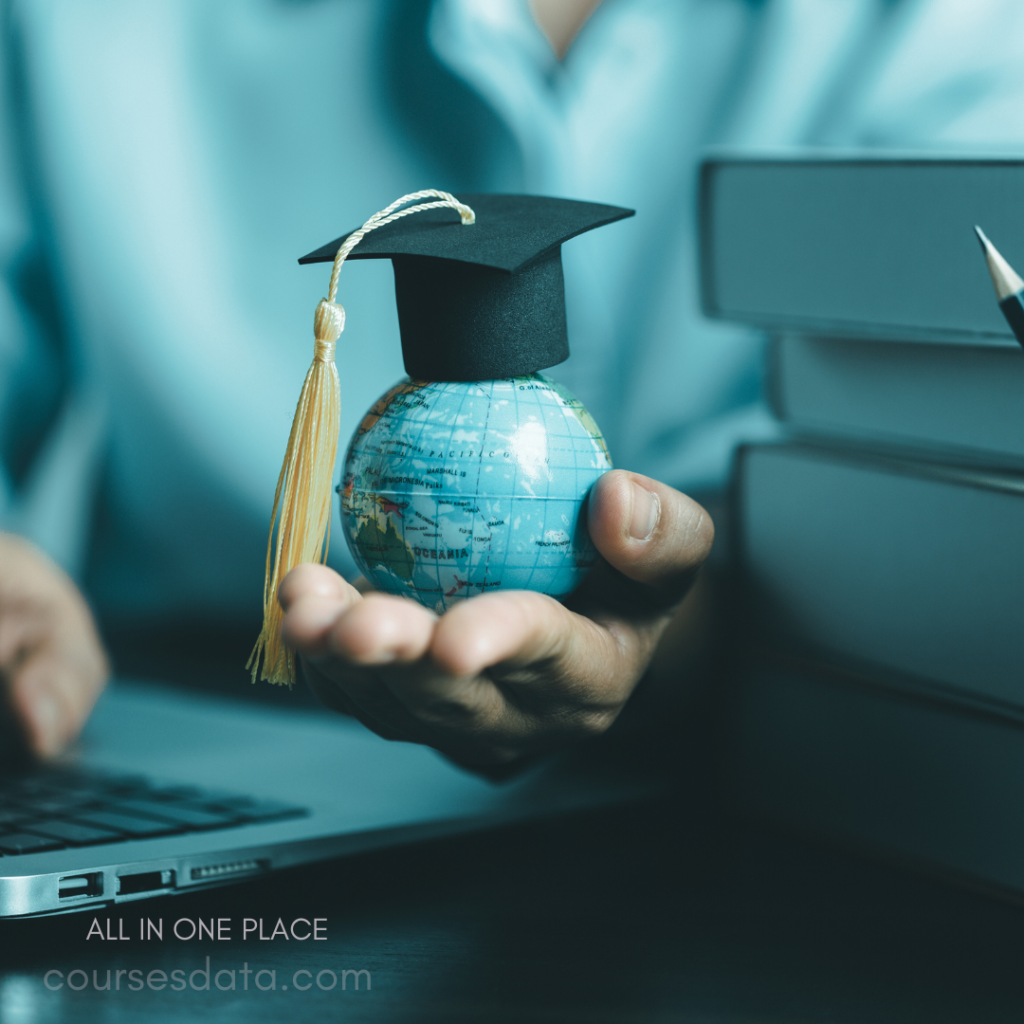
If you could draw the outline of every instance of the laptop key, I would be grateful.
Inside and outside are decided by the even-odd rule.
[[[170,821],[197,829],[228,827],[238,822],[238,815],[228,812],[216,812],[202,808],[197,808],[177,803],[149,801],[138,799],[119,800],[109,806],[109,810],[149,817],[159,820]]]
[[[205,789],[195,786],[161,786],[152,790],[146,794],[147,798],[156,799],[162,801],[185,802],[191,805],[220,805],[227,801],[241,799],[245,799],[244,795],[237,792],[211,788]]]
[[[99,802],[96,797],[89,798],[80,794],[68,794],[64,795],[47,795],[36,798],[22,798],[21,802],[23,813],[38,816],[63,815],[70,815],[83,808]]]
[[[13,833],[0,836],[0,851],[6,854],[15,855],[38,852],[47,850],[63,848],[65,844],[57,839],[24,833]]]
[[[106,779],[103,784],[106,791],[111,794],[132,794],[146,791],[148,787],[148,781],[143,776],[119,776]]]
[[[211,830],[265,822],[308,813],[306,809],[275,800],[261,800],[235,792],[101,772],[62,769],[0,781],[0,832],[16,836],[6,844],[16,853],[26,850],[121,842],[128,838],[147,838],[200,830]],[[12,854],[0,843],[0,857]]]
[[[6,800],[27,795],[42,793],[48,791],[47,784],[41,776],[29,775],[31,776],[16,777],[4,780],[0,785],[0,795]]]
[[[78,814],[75,820],[82,824],[102,827],[138,838],[179,833],[186,830],[183,825],[174,822],[132,815],[101,808]]]
[[[25,825],[24,828],[34,834],[60,840],[70,845],[75,846],[126,841],[126,836],[112,830],[70,821],[44,820]]]
[[[141,776],[119,776],[96,772],[86,772],[75,770],[68,770],[53,773],[47,777],[49,789],[54,792],[100,795],[118,789],[122,790],[129,786],[138,786],[142,784]]]
[[[33,815],[30,811],[20,808],[2,808],[0,811],[0,828],[4,828],[18,824],[19,825],[27,820],[31,819]]]
[[[267,821],[272,819],[304,815],[308,813],[305,808],[274,800],[258,800],[246,797],[239,797],[229,801],[225,801],[224,806],[250,822]]]

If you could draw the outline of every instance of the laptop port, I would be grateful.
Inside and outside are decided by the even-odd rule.
[[[166,869],[161,871],[154,871],[118,876],[118,895],[124,895],[137,894],[175,887],[175,873],[173,869]]]
[[[270,866],[270,861],[266,859],[251,859],[218,864],[206,865],[192,868],[190,874],[192,881],[201,881],[255,873],[268,870]]]
[[[78,875],[61,877],[58,883],[58,893],[61,900],[79,897],[94,897],[103,895],[103,874],[98,872]]]

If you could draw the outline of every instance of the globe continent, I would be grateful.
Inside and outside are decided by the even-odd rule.
[[[563,598],[573,591],[597,558],[581,511],[592,484],[612,466],[606,444],[592,416],[566,388],[539,373],[526,377],[467,383],[403,380],[376,402],[356,431],[347,452],[340,491],[343,529],[355,562],[378,590],[408,596],[439,612],[467,597],[500,590],[528,589]]]

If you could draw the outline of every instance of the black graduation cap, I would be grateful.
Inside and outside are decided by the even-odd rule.
[[[476,212],[476,224],[463,225],[455,209],[430,209],[374,230],[362,239],[347,259],[393,259],[397,304],[406,372],[417,379],[461,381],[493,379],[529,374],[564,361],[569,355],[560,244],[583,232],[634,215],[633,209],[539,196],[482,194],[457,196]],[[299,260],[301,264],[333,261],[347,233]]]

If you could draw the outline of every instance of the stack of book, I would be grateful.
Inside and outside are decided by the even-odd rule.
[[[774,336],[769,385],[776,413],[787,429],[784,443],[749,447],[738,458],[734,493],[736,532],[752,651],[738,670],[729,707],[728,762],[733,792],[754,812],[786,820],[1016,893],[1024,893],[1024,355],[1002,317],[973,227],[980,223],[1011,264],[1024,269],[1024,161],[826,160],[711,160],[702,175],[702,278],[705,309],[710,315],[764,327]]]

